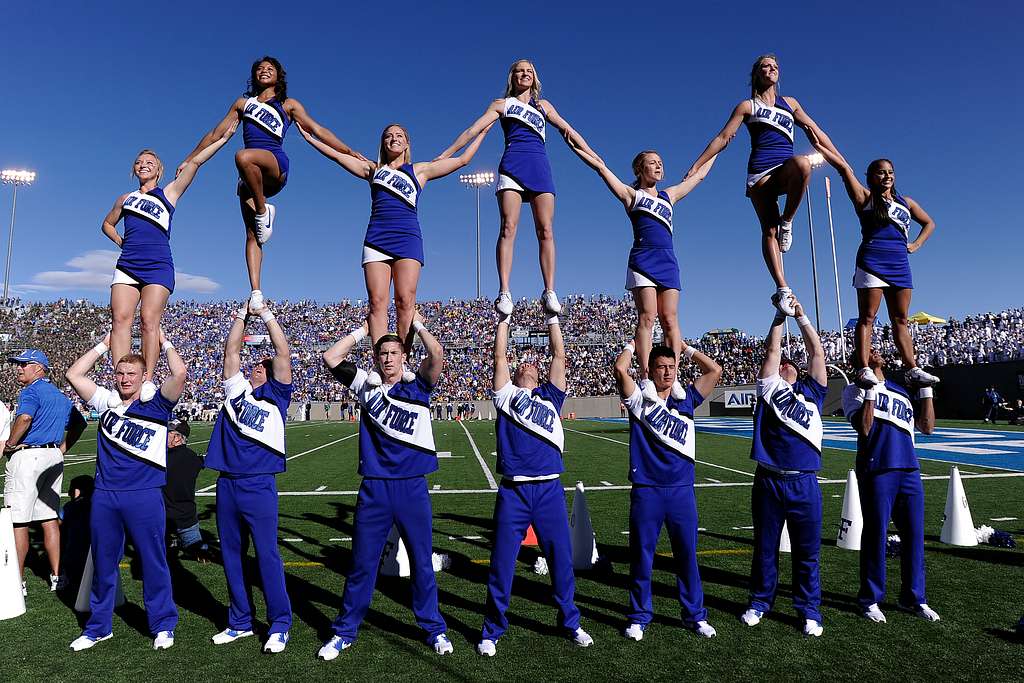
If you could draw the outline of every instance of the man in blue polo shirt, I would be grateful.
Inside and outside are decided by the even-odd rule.
[[[28,525],[37,522],[41,523],[45,547],[50,564],[51,592],[63,587],[60,576],[60,534],[58,522],[63,471],[63,453],[78,440],[86,426],[85,420],[66,397],[47,378],[49,367],[48,358],[41,350],[29,349],[8,359],[16,368],[16,380],[23,387],[18,398],[18,407],[5,448],[8,457],[4,490],[5,504],[11,508],[20,569],[23,573],[29,542]],[[28,592],[23,582],[23,594]]]

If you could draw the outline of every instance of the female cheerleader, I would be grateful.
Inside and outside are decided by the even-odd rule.
[[[287,95],[286,71],[278,60],[270,56],[265,56],[252,63],[247,93],[233,102],[224,118],[201,140],[186,162],[224,133],[235,122],[242,121],[244,148],[236,153],[235,161],[240,177],[238,192],[241,212],[246,229],[245,256],[251,288],[250,304],[253,309],[263,308],[263,296],[261,289],[262,245],[271,238],[276,208],[265,201],[282,190],[288,180],[289,160],[283,149],[283,141],[292,122],[298,123],[336,151],[351,154],[352,150],[329,130],[313,120],[299,101]]]
[[[163,163],[151,149],[143,149],[134,161],[132,173],[139,181],[139,190],[119,196],[103,221],[101,232],[120,248],[121,252],[116,264],[111,289],[111,304],[112,325],[110,346],[115,359],[119,359],[131,352],[131,326],[141,302],[140,323],[142,340],[141,349],[145,364],[141,401],[150,401],[155,394],[156,388],[152,380],[160,349],[159,339],[160,321],[175,282],[173,261],[169,243],[172,219],[177,202],[189,186],[200,166],[224,145],[235,129],[237,122],[232,122],[221,135],[181,165],[176,178],[164,188],[157,186],[163,172]],[[124,236],[118,234],[116,224],[124,217]]]
[[[758,58],[753,65],[750,76],[751,98],[738,103],[721,132],[712,140],[687,173],[686,178],[696,174],[709,159],[723,150],[735,135],[741,123],[745,123],[751,136],[751,151],[748,162],[746,192],[753,205],[762,229],[762,253],[767,267],[778,288],[771,301],[782,314],[790,316],[794,315],[792,291],[786,282],[781,254],[788,251],[792,243],[792,222],[809,180],[811,165],[807,157],[793,155],[794,124],[800,126],[809,138],[831,148],[831,141],[793,97],[784,97],[779,94],[780,70],[775,55],[767,54]],[[778,198],[781,194],[787,197],[781,215],[778,208]]]
[[[495,303],[496,310],[503,315],[511,315],[513,308],[510,284],[515,238],[523,200],[531,204],[539,247],[540,265],[544,282],[542,302],[548,313],[554,315],[562,310],[554,290],[555,268],[555,246],[553,232],[555,190],[545,144],[545,137],[548,121],[562,132],[569,144],[593,154],[585,141],[558,113],[549,101],[540,98],[541,83],[533,63],[528,60],[518,60],[510,67],[504,97],[491,103],[480,118],[461,134],[439,158],[446,158],[482,132],[491,124],[500,119],[505,138],[505,149],[500,162],[497,190],[500,218],[500,230],[496,250],[496,257],[499,280],[499,295]]]

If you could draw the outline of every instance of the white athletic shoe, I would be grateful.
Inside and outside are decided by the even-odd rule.
[[[644,638],[645,625],[636,623],[632,623],[624,630],[624,636],[635,641],[640,641]]]
[[[858,369],[854,382],[857,386],[863,389],[870,389],[881,383],[873,371],[867,367]]]
[[[644,379],[640,381],[640,387],[642,395],[646,400],[653,402],[660,400],[654,382],[649,379]]]
[[[153,640],[153,650],[165,650],[171,648],[174,644],[174,631],[168,630],[170,631],[160,631]]]
[[[403,365],[403,370],[401,382],[405,383],[409,383],[415,381],[417,375],[407,367]]]
[[[673,384],[671,391],[671,397],[677,400],[682,400],[686,398],[686,393],[684,389],[681,385],[677,379]]]
[[[547,289],[542,294],[542,303],[546,312],[551,315],[557,315],[561,313],[562,307],[558,299],[556,294],[553,290]]]
[[[909,606],[899,605],[900,609],[911,613],[918,617],[927,621],[934,622],[940,621],[940,616],[925,603],[921,603],[914,606]]]
[[[251,293],[248,303],[249,309],[253,311],[262,309],[265,305],[265,299],[261,290],[255,288]]]
[[[67,578],[63,575],[56,575],[50,574],[50,591],[54,592],[65,589],[67,585]]]
[[[876,623],[887,623],[886,617],[879,607],[877,603],[873,603],[866,608],[863,613],[863,616]]]
[[[905,378],[908,384],[915,386],[922,386],[926,387],[939,383],[940,379],[936,376],[929,373],[917,366],[906,371]]]
[[[581,628],[577,628],[573,636],[573,641],[577,646],[585,648],[594,644],[593,638]]]
[[[780,287],[777,291],[771,298],[771,302],[779,312],[786,316],[795,316],[795,308],[793,302],[792,290],[788,287]]]
[[[749,607],[740,617],[741,622],[748,626],[752,627],[759,624],[763,616],[763,612]]]
[[[290,636],[288,632],[278,632],[270,635],[263,648],[263,652],[275,654],[280,653],[284,651],[289,640]]]
[[[494,657],[496,654],[496,644],[494,640],[484,639],[479,642],[476,649],[479,655],[489,657]]]
[[[341,637],[336,635],[323,645],[318,652],[318,657],[326,662],[337,658],[341,651],[347,649],[353,645],[351,641],[346,640]]]
[[[276,213],[275,207],[267,202],[264,214],[255,216],[256,237],[259,244],[262,245],[269,241],[273,231],[273,224]]]
[[[112,632],[106,635],[94,638],[90,636],[83,634],[73,641],[72,642],[69,647],[73,651],[80,651],[92,648],[95,645],[99,642],[113,638]]]
[[[382,379],[380,375],[377,371],[373,370],[367,373],[366,383],[370,386],[373,387],[382,386]]]
[[[219,645],[229,644],[243,638],[253,636],[254,632],[251,630],[238,630],[228,628],[211,637],[212,644]]]
[[[820,637],[823,633],[823,626],[818,621],[811,619],[806,619],[803,629],[803,635],[811,637]]]
[[[698,622],[693,628],[694,632],[699,635],[706,638],[714,638],[717,634],[717,632],[707,621],[703,620]]]
[[[780,253],[785,253],[789,251],[792,245],[793,240],[792,221],[779,222],[776,233],[776,237],[779,244]]]
[[[510,291],[501,291],[494,303],[494,307],[497,312],[503,316],[511,315],[514,309],[514,305]]]
[[[141,402],[147,402],[151,400],[156,396],[157,388],[153,382],[147,380],[142,385],[139,398]]]
[[[108,396],[107,403],[107,407],[112,410],[118,408],[122,404],[122,400],[116,390],[112,390]]]
[[[454,649],[451,642],[445,633],[437,635],[433,643],[433,647],[436,654],[441,655],[451,654]]]

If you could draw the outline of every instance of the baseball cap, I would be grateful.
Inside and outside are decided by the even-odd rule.
[[[18,355],[9,357],[8,362],[29,363],[36,363],[42,365],[44,368],[49,369],[49,362],[46,354],[39,350],[35,349],[27,349]]]
[[[190,427],[188,421],[181,419],[172,419],[169,424],[169,431],[177,432],[187,439],[190,434]]]

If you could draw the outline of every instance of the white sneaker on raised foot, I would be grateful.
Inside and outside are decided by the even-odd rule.
[[[642,395],[645,399],[654,402],[660,400],[654,382],[649,379],[644,379],[640,381],[640,387]]]
[[[913,606],[898,605],[900,609],[909,612],[922,619],[932,622],[937,622],[941,620],[939,615],[925,603],[921,603],[917,605]]]
[[[171,648],[174,644],[174,631],[169,630],[167,631],[159,631],[153,641],[153,650],[165,650]]]
[[[50,591],[55,592],[59,590],[63,590],[67,585],[67,578],[63,575],[56,575],[50,574]]]
[[[556,293],[553,290],[547,289],[543,291],[541,299],[544,308],[547,313],[551,315],[557,315],[561,313],[562,307],[557,297]]]
[[[512,314],[514,306],[510,291],[501,291],[494,303],[494,307],[497,312],[503,316],[507,316]]]
[[[335,635],[321,647],[318,653],[318,657],[326,662],[337,658],[340,652],[351,647],[352,642]]]
[[[377,371],[373,370],[367,373],[366,384],[372,387],[382,386],[382,379],[380,375]]]
[[[254,289],[251,293],[249,300],[249,306],[250,310],[261,310],[265,305],[265,300],[262,291],[258,289]]]
[[[717,631],[706,621],[701,621],[697,622],[693,629],[696,634],[706,638],[712,638],[717,635]]]
[[[635,641],[640,641],[644,638],[645,625],[637,623],[632,623],[624,630],[624,636]]]
[[[489,657],[494,657],[496,654],[496,644],[494,640],[484,639],[479,642],[476,649],[479,655]]]
[[[803,629],[803,635],[811,637],[820,637],[823,633],[823,626],[818,621],[811,619],[806,619]]]
[[[142,384],[139,399],[142,402],[147,402],[151,400],[155,397],[157,389],[155,384],[151,381],[146,381]]]
[[[93,637],[83,634],[72,642],[69,647],[73,651],[80,651],[92,648],[96,643],[106,640],[111,639],[113,636],[112,632],[104,636]]]
[[[780,221],[776,232],[776,236],[781,254],[782,253],[787,253],[791,248],[793,240],[792,221]]]
[[[880,609],[877,603],[873,603],[866,608],[863,613],[863,616],[876,623],[886,623],[887,621],[885,615]]]
[[[437,635],[433,642],[433,647],[436,654],[441,655],[451,654],[454,649],[451,642],[445,633]]]
[[[682,400],[686,398],[686,393],[681,385],[677,379],[673,384],[671,391],[671,397],[677,400]]]
[[[230,644],[240,639],[254,635],[253,630],[238,630],[227,628],[226,629],[218,633],[211,637],[212,643],[216,645]]]
[[[917,366],[906,371],[905,378],[907,383],[914,386],[930,386],[939,383],[940,379],[936,376],[929,373]]]
[[[401,382],[405,383],[409,383],[415,381],[417,375],[407,367],[408,366],[403,365],[403,370]]]
[[[290,638],[289,632],[277,632],[270,635],[263,648],[263,652],[275,654],[283,652]]]
[[[273,224],[276,213],[275,207],[267,202],[265,213],[255,216],[255,231],[257,240],[260,245],[265,244],[271,237],[273,230]]]
[[[862,367],[857,372],[854,382],[857,386],[863,389],[870,389],[881,383],[880,381],[871,369],[867,367]]]
[[[741,622],[748,626],[752,627],[759,624],[763,616],[763,612],[749,607],[740,617]]]
[[[593,638],[581,628],[577,628],[573,635],[573,642],[580,647],[588,647],[594,644]]]
[[[791,316],[795,316],[795,308],[793,304],[793,297],[791,289],[787,287],[778,288],[776,293],[772,295],[771,302],[782,315]]]

